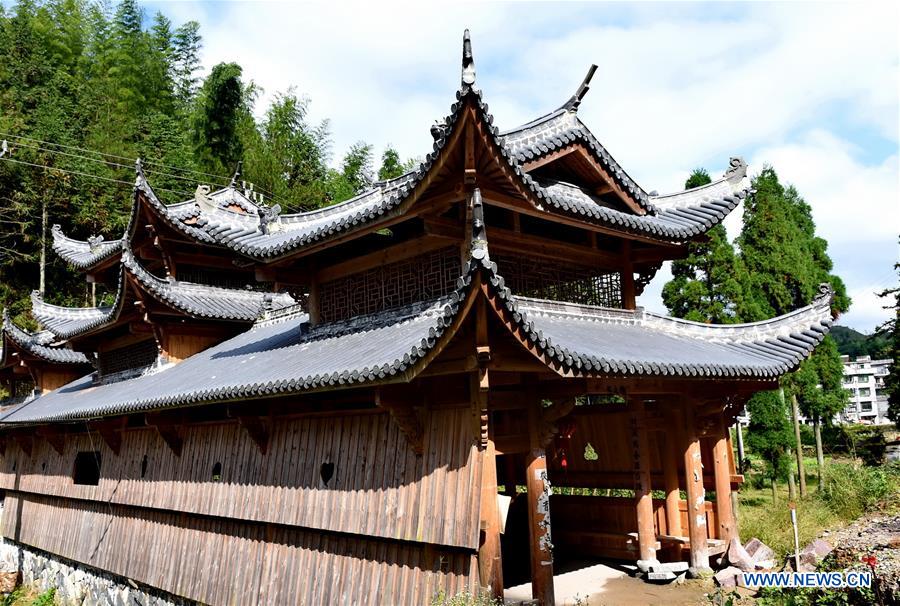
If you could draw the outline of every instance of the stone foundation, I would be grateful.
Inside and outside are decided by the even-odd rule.
[[[191,606],[195,603],[146,586],[139,585],[125,578],[4,539],[0,538],[0,561],[17,561],[22,584],[35,587],[39,591],[56,589],[56,603],[65,606]]]

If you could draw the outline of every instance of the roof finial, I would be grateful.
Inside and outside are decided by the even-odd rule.
[[[237,164],[236,168],[230,183],[230,188],[235,188],[238,180],[242,174],[242,165],[243,161],[239,160]]]
[[[739,156],[730,158],[728,168],[723,175],[725,179],[737,181],[743,179],[747,173],[748,166],[742,157]]]
[[[137,157],[135,162],[136,178],[136,185],[139,185],[141,181],[145,181],[145,177],[143,171],[141,158]]]
[[[575,93],[561,108],[572,111],[577,111],[583,99],[590,87],[589,85],[598,66],[592,63],[585,77]]]
[[[462,68],[461,77],[461,84],[462,88],[471,87],[475,82],[476,75],[473,55],[471,45],[469,30],[465,28],[463,42]]]

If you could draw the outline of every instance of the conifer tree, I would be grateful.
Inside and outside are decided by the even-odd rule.
[[[742,291],[738,276],[735,253],[723,225],[719,224],[708,231],[704,240],[689,244],[687,258],[672,261],[673,279],[664,286],[662,293],[663,301],[673,316],[695,321],[719,324],[738,322],[737,310]],[[684,185],[687,190],[707,184],[711,181],[706,169],[695,169]]]

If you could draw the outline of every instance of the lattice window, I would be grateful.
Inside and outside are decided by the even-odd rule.
[[[497,263],[499,272],[504,278],[507,286],[516,294],[529,297],[615,308],[623,308],[620,272],[599,272],[596,268],[572,263],[564,264],[543,259],[520,256],[492,255],[492,259]]]
[[[271,283],[255,282],[249,274],[233,270],[224,270],[204,268],[188,265],[177,265],[177,277],[179,281],[232,289],[262,291],[272,292]]]
[[[156,362],[158,351],[156,340],[150,339],[119,348],[98,353],[98,369],[101,376],[132,370],[137,371],[149,367]]]
[[[320,287],[320,315],[322,321],[334,321],[393,308],[437,297],[449,293],[454,287],[461,270],[459,251],[453,246],[407,260],[379,267],[344,278],[324,283]]]

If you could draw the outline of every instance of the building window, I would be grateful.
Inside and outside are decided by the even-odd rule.
[[[860,403],[862,413],[863,412],[871,412],[872,410],[872,402],[870,401],[864,401]]]
[[[871,392],[870,388],[866,387],[864,388],[860,388],[859,391],[859,395],[862,396],[870,396]]]
[[[77,453],[75,460],[73,472],[73,480],[75,484],[82,485],[98,485],[100,477],[101,455],[100,451],[82,451]]]

